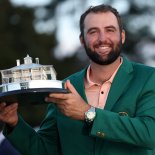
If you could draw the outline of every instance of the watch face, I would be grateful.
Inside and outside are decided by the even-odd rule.
[[[86,112],[85,113],[85,119],[86,123],[90,124],[91,123],[92,123],[96,115],[95,109],[96,108],[92,107]]]
[[[95,112],[88,112],[87,114],[87,118],[91,120],[92,119],[95,117]]]

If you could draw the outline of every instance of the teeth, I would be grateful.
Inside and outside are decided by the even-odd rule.
[[[99,48],[104,50],[110,48],[107,46],[103,46],[99,47]]]

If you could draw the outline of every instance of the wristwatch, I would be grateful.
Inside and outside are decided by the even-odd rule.
[[[88,110],[88,111],[85,112],[85,120],[86,124],[91,125],[92,125],[93,122],[95,118],[96,114],[95,107],[91,106]]]

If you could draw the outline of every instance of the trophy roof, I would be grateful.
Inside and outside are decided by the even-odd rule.
[[[34,68],[42,67],[43,65],[32,63],[30,64],[22,64],[18,66],[12,67],[11,70],[23,70],[27,69]]]
[[[48,67],[53,68],[53,65],[43,65],[39,64],[39,58],[36,58],[36,63],[34,63],[33,64],[32,59],[28,54],[24,59],[24,63],[22,64],[20,64],[20,60],[16,60],[17,62],[17,66],[7,69],[3,70],[0,70],[0,72],[12,70],[13,71],[23,70],[32,69],[40,68],[44,67]]]
[[[7,70],[10,71],[8,70],[12,71],[10,70],[14,71],[21,70],[32,69],[45,67],[49,67],[54,69],[53,66],[54,65],[44,65],[32,63],[30,64],[24,64],[10,68],[11,69],[0,70],[0,72],[7,71]]]
[[[47,66],[51,67],[54,65],[44,65],[32,63],[30,64],[24,64],[17,66],[16,66],[10,69],[13,70],[20,70],[31,69],[45,67],[46,66],[47,68]]]

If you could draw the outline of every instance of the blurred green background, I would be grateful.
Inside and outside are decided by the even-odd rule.
[[[154,0],[134,0],[130,1],[126,0],[76,0],[49,0],[47,4],[29,6],[22,4],[17,4],[13,3],[13,0],[0,0],[0,70],[10,68],[16,66],[16,59],[23,61],[23,58],[28,54],[34,58],[39,57],[40,61],[40,64],[47,65],[53,65],[57,72],[57,77],[60,81],[67,76],[81,69],[89,63],[84,50],[79,43],[77,34],[79,33],[78,24],[79,19],[82,12],[91,5],[105,3],[110,4],[118,9],[122,17],[127,37],[125,45],[123,49],[123,54],[127,56],[129,59],[149,65],[155,66],[155,5]],[[39,125],[45,114],[47,104],[41,105],[31,105],[19,106],[19,112],[25,119],[28,123],[34,127]],[[73,36],[77,37],[77,43],[76,45]],[[71,29],[69,24],[72,24]]]

